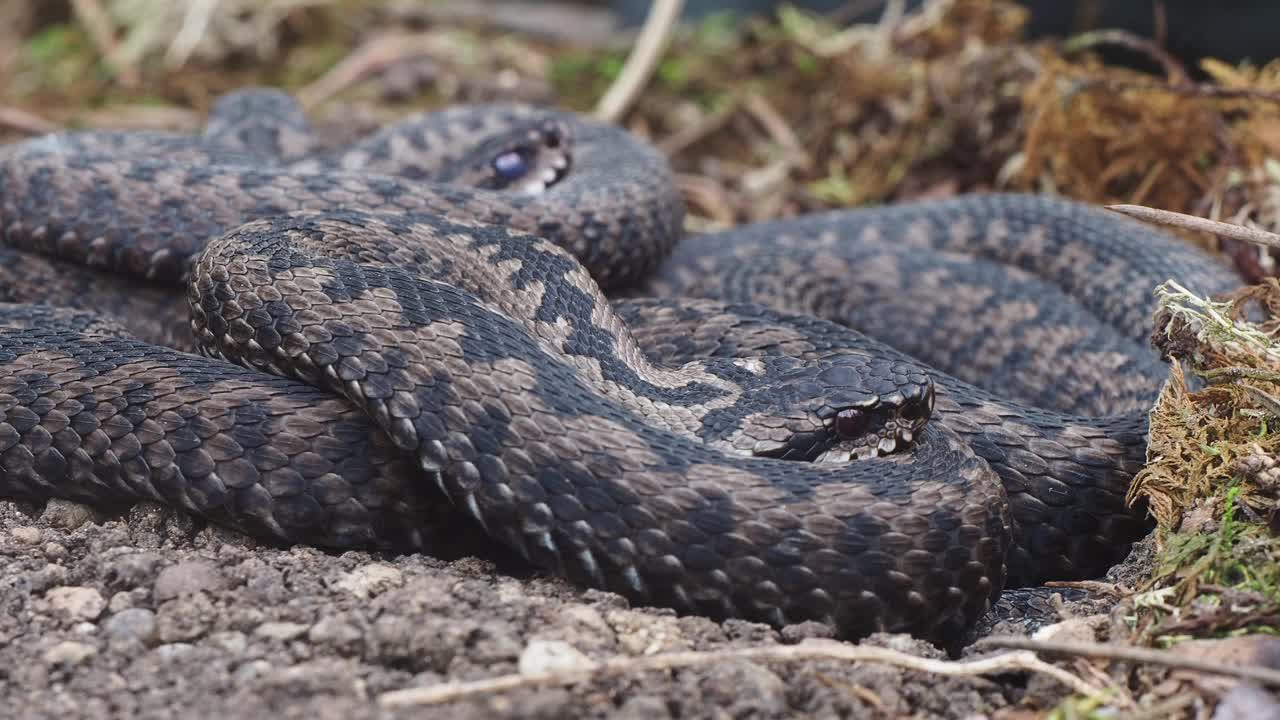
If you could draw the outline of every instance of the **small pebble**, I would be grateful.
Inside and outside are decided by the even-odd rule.
[[[64,566],[54,563],[49,563],[39,570],[26,575],[32,592],[42,593],[54,587],[65,584],[68,576],[67,570]]]
[[[36,545],[40,540],[40,532],[38,528],[31,526],[19,526],[11,530],[10,534],[16,543],[23,545]]]
[[[345,574],[337,583],[337,587],[345,590],[358,598],[365,599],[375,596],[391,588],[398,587],[403,584],[403,575],[400,570],[391,566],[382,564],[371,564],[363,566]]]
[[[162,602],[185,595],[201,592],[213,592],[225,588],[226,582],[222,574],[216,566],[208,562],[196,560],[178,563],[161,570],[154,583],[153,596],[156,602]]]
[[[46,591],[46,598],[49,602],[50,606],[59,611],[69,618],[82,621],[93,620],[100,616],[106,606],[106,601],[97,590],[89,587],[59,586]]]
[[[119,612],[108,618],[103,625],[104,632],[109,639],[122,642],[137,642],[148,644],[155,640],[157,632],[157,626],[155,613],[145,608],[131,608]]]
[[[198,593],[169,601],[159,606],[156,612],[158,637],[162,643],[177,643],[191,641],[205,634],[209,629],[216,615],[216,609],[206,594]]]
[[[557,640],[532,640],[519,657],[518,668],[521,674],[536,674],[582,670],[590,669],[596,663],[568,643]]]
[[[157,552],[143,551],[120,556],[108,562],[103,578],[111,587],[122,589],[130,589],[150,584],[162,562],[161,556]]]
[[[121,591],[113,594],[108,602],[108,612],[117,613],[135,606],[135,600],[129,592]]]
[[[93,511],[87,505],[70,501],[56,498],[48,501],[40,518],[45,522],[56,528],[69,531],[77,529],[93,519]]]
[[[264,675],[270,672],[272,668],[272,664],[268,661],[264,660],[253,660],[240,666],[234,671],[233,676],[234,680],[238,682],[248,681]]]
[[[243,653],[247,649],[248,643],[247,637],[244,633],[236,631],[219,631],[209,635],[208,639],[211,644],[232,653],[237,654]]]
[[[175,642],[160,645],[154,648],[154,653],[163,660],[169,660],[178,658],[195,650],[195,646],[189,643],[181,642]]]
[[[363,643],[363,633],[354,625],[337,618],[327,617],[317,622],[308,632],[308,638],[317,645],[326,645],[340,652],[347,654],[356,654],[361,650]]]
[[[289,622],[267,622],[258,626],[254,631],[255,636],[286,642],[300,637],[308,631],[307,625]]]
[[[813,621],[804,622],[787,625],[781,629],[780,634],[784,642],[794,644],[810,638],[826,639],[835,637],[834,629],[829,624]]]
[[[97,650],[93,645],[74,641],[63,641],[54,645],[44,652],[43,658],[46,663],[53,666],[74,666],[82,663],[96,654]]]

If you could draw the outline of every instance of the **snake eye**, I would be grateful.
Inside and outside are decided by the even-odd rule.
[[[495,172],[504,180],[513,181],[523,177],[529,170],[529,165],[525,157],[522,153],[513,150],[501,153],[493,159],[492,166]]]
[[[857,409],[850,408],[839,411],[835,418],[835,430],[840,437],[845,440],[855,440],[860,438],[868,428],[869,422],[869,415]]]

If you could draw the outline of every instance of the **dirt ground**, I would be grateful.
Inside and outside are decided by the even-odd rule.
[[[5,697],[7,718],[173,717],[193,712],[203,717],[356,718],[429,717],[468,718],[738,718],[861,717],[975,718],[1013,708],[1026,692],[1026,679],[945,678],[878,665],[813,660],[786,664],[732,659],[696,668],[626,674],[570,686],[495,692],[452,704],[396,707],[379,700],[388,691],[540,669],[572,649],[594,660],[686,650],[710,650],[795,642],[824,631],[811,623],[776,631],[761,624],[677,616],[666,610],[633,607],[615,594],[575,589],[562,581],[471,557],[445,561],[419,555],[331,554],[312,548],[273,549],[158,507],[139,506],[123,518],[96,518],[83,506],[56,501],[43,509],[0,502],[0,697]],[[877,636],[868,642],[927,657],[944,658],[942,651],[904,636]],[[1039,703],[1060,698],[1060,688],[1038,686]]]

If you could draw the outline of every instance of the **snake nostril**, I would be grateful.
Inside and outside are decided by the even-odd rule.
[[[925,401],[924,400],[910,402],[904,405],[898,416],[903,419],[914,422],[925,418],[927,414]]]

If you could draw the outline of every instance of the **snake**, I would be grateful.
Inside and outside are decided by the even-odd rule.
[[[1231,290],[1240,279],[1214,256],[1153,228],[1076,201],[1035,194],[989,193],[822,212],[686,235],[682,194],[668,158],[633,132],[564,109],[504,103],[461,105],[411,115],[348,143],[323,144],[290,94],[250,87],[219,97],[202,132],[67,130],[0,147],[0,495],[24,499],[67,498],[105,507],[159,501],[270,542],[430,553],[442,518],[465,517],[532,564],[576,582],[677,611],[785,625],[815,619],[851,640],[882,630],[951,644],[1009,588],[1101,575],[1151,529],[1143,508],[1126,503],[1127,486],[1145,459],[1149,408],[1168,370],[1148,344],[1155,285],[1172,278],[1201,294]]]

